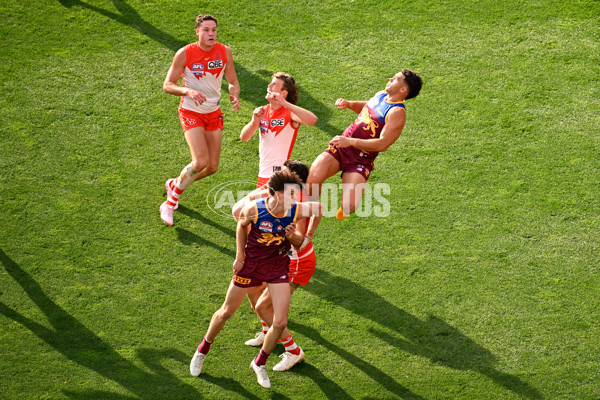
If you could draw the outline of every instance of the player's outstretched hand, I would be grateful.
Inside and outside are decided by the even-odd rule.
[[[338,109],[342,110],[348,108],[349,106],[349,102],[346,100],[342,98],[340,98],[336,100],[335,105]]]

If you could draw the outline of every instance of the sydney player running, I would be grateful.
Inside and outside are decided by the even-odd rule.
[[[307,184],[311,198],[319,198],[321,186],[324,181],[342,170],[342,178],[343,190],[341,206],[335,218],[342,220],[355,211],[361,201],[364,191],[364,185],[368,179],[374,167],[374,161],[379,152],[386,151],[399,137],[404,127],[406,119],[406,112],[404,101],[416,97],[420,92],[422,85],[422,80],[419,74],[408,69],[404,69],[388,80],[384,90],[377,93],[368,101],[349,101],[342,98],[338,99],[335,104],[338,109],[342,110],[348,108],[360,115],[342,134],[334,137],[325,151],[318,156],[311,166]]]
[[[296,105],[299,95],[298,88],[294,79],[291,75],[281,72],[272,75],[272,82],[268,85],[266,98],[269,104],[256,108],[253,113],[251,121],[243,128],[239,138],[243,141],[248,141],[260,127],[259,148],[259,156],[260,160],[257,187],[263,187],[274,172],[281,170],[284,162],[290,158],[296,139],[300,124],[314,126],[318,119],[312,112]]]
[[[177,178],[166,180],[167,199],[160,207],[161,218],[167,225],[173,225],[173,212],[178,206],[179,197],[186,188],[195,181],[215,173],[218,168],[221,149],[221,134],[223,127],[223,117],[219,106],[221,94],[221,82],[224,74],[229,84],[229,98],[235,111],[239,111],[240,107],[239,98],[240,88],[234,66],[232,53],[228,46],[216,42],[217,30],[217,21],[212,15],[204,14],[196,18],[196,33],[199,40],[178,50],[164,81],[163,88],[165,92],[181,97],[179,108],[179,117],[191,154],[191,163],[185,166]],[[184,77],[182,87],[178,83],[180,77]]]
[[[255,291],[265,282],[271,294],[274,312],[273,321],[258,356],[249,364],[257,376],[258,383],[265,388],[271,387],[266,370],[266,362],[286,327],[290,300],[289,275],[289,262],[288,252],[292,243],[299,246],[303,238],[287,226],[298,220],[321,215],[321,203],[295,203],[296,193],[301,187],[301,180],[294,172],[282,171],[274,174],[268,182],[269,196],[246,204],[241,211],[236,234],[237,248],[236,258],[233,264],[233,278],[222,307],[213,314],[208,330],[190,363],[190,373],[197,377],[202,371],[203,364],[212,343],[227,321],[239,307],[248,292]],[[250,233],[245,227],[251,226]]]

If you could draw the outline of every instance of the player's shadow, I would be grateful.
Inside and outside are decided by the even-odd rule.
[[[143,19],[139,13],[125,1],[119,0],[111,0],[118,13],[99,7],[84,1],[76,0],[58,0],[65,8],[80,7],[88,9],[138,31],[154,41],[169,49],[174,53],[189,42],[179,39],[157,28]],[[266,104],[265,98],[267,87],[271,80],[271,74],[278,71],[268,72],[260,69],[256,74],[250,71],[238,62],[235,62],[236,71],[242,90],[240,94],[241,99],[248,101],[257,106]],[[316,126],[332,137],[342,132],[338,129],[328,123],[332,111],[321,102],[313,97],[307,92],[303,91],[300,86],[300,99],[298,105],[310,110],[319,117]],[[193,35],[193,27],[190,23],[190,31]],[[169,66],[165,65],[165,74]],[[252,110],[248,110],[249,118]],[[332,98],[332,105],[335,100]]]
[[[88,328],[50,299],[36,281],[0,249],[0,261],[8,274],[23,290],[44,315],[50,326],[44,324],[19,313],[0,301],[0,313],[26,328],[61,354],[68,359],[118,384],[134,395],[130,396],[95,390],[89,391],[73,391],[63,388],[63,393],[70,398],[79,399],[125,399],[140,398],[147,399],[202,398],[196,389],[180,380],[170,371],[162,366],[161,362],[166,359],[172,359],[183,364],[182,369],[187,369],[189,356],[174,349],[157,350],[153,349],[138,349],[137,356],[151,372],[141,369],[125,358]]]
[[[231,249],[235,247],[226,247],[212,242],[183,228],[177,227],[176,229],[179,239],[181,243],[188,246],[193,244],[197,244],[201,246],[208,246],[213,248],[230,257],[235,258],[236,252]]]
[[[517,377],[501,372],[494,368],[496,360],[493,354],[438,317],[430,315],[424,321],[398,308],[372,291],[341,276],[335,275],[317,268],[306,290],[336,305],[377,323],[382,329],[371,329],[371,333],[398,349],[429,359],[432,363],[459,370],[471,370],[482,374],[492,379],[495,383],[520,396],[532,399],[543,399],[539,391]],[[317,342],[324,340],[315,332],[311,332],[305,327],[296,328],[296,323],[290,322],[291,327],[311,337],[318,335]],[[342,350],[335,349],[352,364],[356,362],[353,355],[344,354]],[[383,385],[389,389],[390,382],[381,381]]]
[[[210,219],[204,216],[199,212],[185,206],[185,205],[180,204],[176,212],[181,213],[189,217],[197,220],[206,225],[211,226],[219,230],[230,237],[235,238],[236,236],[236,232],[235,227],[237,226],[233,216],[228,219],[223,218],[223,222],[232,225],[234,228],[229,228],[220,223],[217,223]]]
[[[374,380],[387,390],[393,395],[405,399],[423,399],[422,397],[412,392],[407,388],[398,383],[395,379],[369,363],[359,356],[355,355],[327,340],[315,329],[294,321],[289,321],[290,330],[300,333],[336,354],[351,364],[365,373],[369,378]],[[295,367],[297,372],[308,375],[319,385],[326,396],[331,399],[352,398],[336,384],[326,378],[313,367],[306,372],[303,363]]]

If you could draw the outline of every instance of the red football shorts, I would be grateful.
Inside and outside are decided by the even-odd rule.
[[[306,286],[310,280],[315,270],[316,266],[316,256],[314,251],[308,255],[299,259],[294,259],[290,260],[290,283],[295,283],[304,286]]]
[[[196,112],[182,108],[179,108],[179,116],[181,125],[184,132],[195,127],[203,127],[207,131],[215,131],[223,128],[223,116],[221,110],[219,109],[213,112],[205,114]]]

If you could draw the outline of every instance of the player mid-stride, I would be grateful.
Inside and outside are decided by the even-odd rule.
[[[297,192],[301,187],[301,180],[296,174],[288,171],[274,173],[267,183],[269,196],[246,204],[241,211],[236,233],[237,252],[233,267],[233,276],[224,302],[220,309],[215,312],[202,342],[196,351],[190,363],[190,373],[194,376],[200,375],[207,355],[213,342],[228,320],[239,307],[248,293],[260,289],[265,281],[270,292],[274,311],[272,325],[267,334],[258,356],[250,362],[250,366],[256,374],[258,383],[268,389],[270,384],[266,369],[266,362],[270,354],[276,346],[286,326],[290,301],[289,272],[290,261],[288,254],[291,244],[300,247],[304,235],[297,235],[294,222],[300,219],[321,215],[322,207],[320,203],[296,203]],[[246,228],[251,225],[250,233]]]
[[[183,191],[195,181],[215,173],[218,168],[221,149],[221,134],[223,127],[223,116],[219,106],[221,94],[221,82],[224,74],[229,84],[229,98],[235,111],[239,111],[240,107],[239,98],[240,88],[234,66],[232,53],[228,46],[216,42],[217,28],[217,20],[209,14],[203,14],[196,18],[196,33],[199,40],[180,49],[176,53],[163,85],[163,91],[181,97],[179,108],[179,118],[187,142],[190,149],[192,162],[184,167],[179,176],[166,181],[167,200],[160,206],[160,217],[167,225],[173,225],[173,212],[178,206],[179,198]],[[179,78],[183,76],[183,86],[178,85]]]

